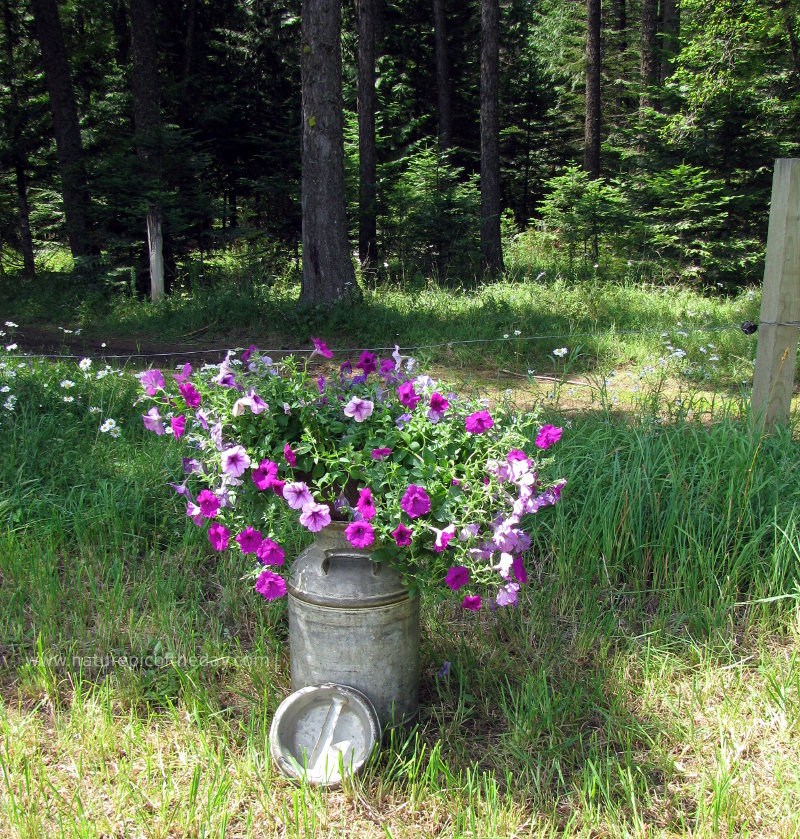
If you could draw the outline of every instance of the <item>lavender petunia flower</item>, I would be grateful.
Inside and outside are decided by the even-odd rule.
[[[364,400],[354,395],[344,409],[344,414],[352,419],[356,422],[360,423],[364,421],[373,414],[374,404],[371,400]]]
[[[238,445],[222,451],[221,460],[222,471],[229,476],[235,478],[239,478],[250,465],[251,461],[245,450],[242,446]]]
[[[282,494],[291,509],[300,509],[309,504],[314,503],[313,497],[307,485],[303,482],[294,482],[285,484]]]
[[[318,532],[331,523],[330,509],[328,505],[312,502],[307,504],[303,508],[299,520],[300,524],[307,528],[311,532]]]
[[[143,422],[146,429],[153,432],[158,436],[163,435],[166,433],[163,421],[156,407],[152,407],[147,414],[142,415]]]

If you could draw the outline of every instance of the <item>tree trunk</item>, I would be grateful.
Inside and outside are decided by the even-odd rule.
[[[613,28],[617,50],[621,53],[627,49],[627,27],[626,0],[613,0]]]
[[[641,56],[641,74],[640,111],[655,106],[653,93],[659,79],[659,67],[657,41],[658,0],[642,0]]]
[[[436,75],[439,124],[439,149],[443,152],[450,148],[452,141],[452,108],[451,101],[446,16],[446,0],[433,0],[433,14],[435,45]]]
[[[341,23],[341,0],[302,0],[301,64],[302,102],[302,185],[301,189],[303,262],[301,298],[304,303],[330,305],[339,298],[360,295],[349,251],[344,182],[343,117],[340,31]]]
[[[679,40],[680,26],[680,12],[678,0],[661,0],[661,10],[662,42],[660,70],[660,81],[662,85],[673,72],[673,61],[680,50]]]
[[[500,209],[499,110],[499,0],[482,0],[481,39],[480,129],[481,137],[481,215],[480,240],[484,268],[492,277],[504,271],[501,238]]]
[[[377,261],[376,194],[376,153],[375,120],[376,99],[375,88],[375,0],[357,0],[358,26],[358,93],[359,149],[359,258],[363,269],[369,271],[374,269]]]
[[[779,9],[781,9],[785,28],[789,42],[793,66],[799,81],[800,79],[800,48],[798,45],[798,39],[794,29],[795,23],[795,18],[789,6],[788,0],[778,0]]]
[[[160,114],[154,0],[130,0],[130,8],[133,54],[133,69],[132,80],[137,153],[143,164],[148,195],[148,207],[146,222],[150,276],[150,296],[153,301],[159,301],[164,295],[165,288],[164,281],[163,240],[161,207],[157,197],[160,163],[159,138]]]
[[[14,165],[19,216],[20,245],[23,257],[24,273],[29,279],[35,278],[35,264],[33,244],[30,225],[30,215],[27,197],[26,160],[22,140],[22,115],[17,94],[17,84],[14,51],[17,40],[16,26],[9,0],[3,0],[3,14],[6,36],[7,81],[10,98],[10,111],[7,118],[8,130],[10,141],[10,152]]]
[[[52,115],[57,154],[61,175],[66,229],[71,253],[76,260],[98,253],[91,241],[90,208],[90,197],[76,103],[56,0],[31,0],[37,35],[42,55],[42,59]]]
[[[601,124],[601,0],[588,0],[587,5],[588,16],[586,60],[586,76],[584,169],[594,181],[600,176]]]

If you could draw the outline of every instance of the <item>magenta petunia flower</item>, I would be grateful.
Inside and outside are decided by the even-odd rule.
[[[241,360],[244,365],[249,361],[251,355],[255,352],[257,352],[257,348],[255,344],[251,344],[242,354]]]
[[[475,611],[479,611],[481,607],[481,597],[477,595],[466,595],[461,603],[461,607],[466,610]]]
[[[352,522],[345,528],[345,534],[349,542],[356,548],[366,548],[374,542],[374,529],[368,522],[361,520]]]
[[[560,440],[562,435],[562,428],[553,426],[550,423],[542,426],[535,440],[535,445],[539,448],[545,450]]]
[[[370,521],[376,516],[376,511],[370,488],[366,487],[359,491],[359,498],[356,504],[356,508],[365,521]]]
[[[449,408],[449,401],[443,396],[437,392],[435,392],[430,396],[429,408],[439,414],[441,414]]]
[[[152,369],[144,372],[139,375],[140,382],[146,393],[151,396],[155,395],[157,391],[163,389],[165,382],[162,373],[157,369]]]
[[[178,439],[184,434],[186,421],[185,416],[181,415],[180,416],[171,418],[170,423],[173,434],[176,439]]]
[[[263,535],[260,531],[256,530],[250,525],[245,530],[241,532],[235,537],[235,541],[239,544],[241,550],[243,554],[255,553],[263,540]]]
[[[283,490],[286,484],[286,481],[275,478],[270,485],[270,487],[276,495],[282,498],[283,496]]]
[[[381,360],[380,365],[380,372],[382,376],[386,377],[394,371],[396,364],[394,360],[390,358]]]
[[[312,337],[311,340],[314,346],[314,354],[318,354],[329,359],[333,357],[333,353],[327,346],[325,342],[318,338]]]
[[[264,538],[257,548],[256,553],[258,559],[265,565],[274,565],[279,566],[284,564],[285,558],[285,551],[275,542],[269,538]]]
[[[277,475],[278,465],[274,462],[270,460],[262,460],[257,467],[252,473],[253,480],[258,490],[263,491],[267,489],[271,486]]]
[[[303,482],[287,483],[284,487],[282,493],[290,508],[295,510],[303,508],[307,504],[314,503],[313,497],[307,485]]]
[[[296,456],[291,447],[287,442],[284,448],[284,457],[290,467],[294,468],[296,465]]]
[[[374,408],[374,403],[369,400],[364,400],[354,395],[344,409],[344,414],[359,423],[365,421],[368,417],[372,415]]]
[[[228,546],[230,532],[225,526],[219,523],[215,523],[209,528],[208,535],[209,540],[214,550],[221,551],[225,550]]]
[[[377,461],[381,461],[388,457],[392,452],[392,448],[376,448],[371,451],[371,458]]]
[[[469,580],[469,569],[463,566],[451,566],[446,574],[445,583],[451,590],[455,591],[467,584]]]
[[[159,436],[165,434],[166,432],[162,419],[156,407],[149,408],[148,414],[142,415],[143,422],[146,429],[153,432]]]
[[[411,544],[413,531],[400,523],[392,533],[396,543],[399,546],[407,546]]]
[[[329,505],[312,502],[303,507],[299,520],[300,524],[307,528],[311,532],[318,532],[331,523],[331,518]]]
[[[203,489],[198,495],[196,499],[204,518],[214,518],[220,507],[220,502],[216,495],[209,490]]]
[[[223,451],[221,455],[221,467],[223,472],[231,477],[239,478],[250,465],[251,461],[245,450],[242,446],[237,445]]]
[[[195,503],[188,501],[187,504],[187,517],[191,518],[195,525],[200,526],[203,522],[203,516],[201,508]]]
[[[528,579],[528,574],[521,555],[515,555],[512,561],[512,572],[517,582],[521,584],[527,583]]]
[[[179,384],[179,390],[188,408],[194,409],[198,408],[202,400],[201,395],[197,389],[190,382]]]
[[[494,422],[487,410],[482,410],[469,415],[466,419],[465,423],[466,431],[473,434],[481,434],[493,427]]]
[[[436,552],[440,552],[444,551],[450,541],[454,537],[455,531],[455,524],[451,524],[442,530],[434,528],[436,535],[434,550]]]
[[[173,379],[180,385],[186,382],[190,377],[192,372],[192,368],[191,364],[187,362],[183,366],[179,374],[173,374]]]
[[[368,375],[378,369],[376,358],[374,352],[366,350],[361,353],[358,363],[357,361],[354,366],[363,370],[364,375]]]
[[[274,600],[286,595],[286,583],[284,579],[277,574],[265,569],[261,574],[256,582],[255,590],[267,600]]]
[[[397,388],[397,392],[398,398],[402,405],[412,410],[415,408],[421,397],[416,394],[413,381],[406,381]]]
[[[426,514],[430,511],[431,505],[430,498],[425,490],[422,486],[410,484],[405,492],[400,505],[402,510],[406,512],[409,517],[413,519]]]

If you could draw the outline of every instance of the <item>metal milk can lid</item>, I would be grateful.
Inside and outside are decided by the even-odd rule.
[[[289,695],[277,709],[270,730],[270,750],[273,761],[286,776],[298,780],[304,778],[311,784],[327,786],[339,784],[344,776],[355,775],[364,765],[381,738],[381,727],[373,704],[362,692],[348,686],[328,683],[303,688]]]
[[[295,560],[287,586],[289,593],[300,600],[324,606],[339,608],[368,608],[392,604],[407,599],[409,595],[403,584],[399,573],[388,564],[371,561],[369,552],[351,549],[310,550],[303,553]]]

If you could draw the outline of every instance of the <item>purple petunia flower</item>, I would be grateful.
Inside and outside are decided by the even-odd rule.
[[[514,582],[509,582],[499,588],[496,598],[497,605],[503,607],[517,604],[517,595],[520,587],[518,583]]]
[[[221,551],[225,550],[228,546],[230,532],[225,526],[219,523],[215,523],[209,528],[208,535],[209,540],[214,550]]]
[[[245,450],[242,446],[237,445],[223,451],[221,455],[221,465],[222,471],[230,477],[239,478],[250,465],[251,461]]]
[[[278,465],[274,462],[270,460],[262,460],[257,467],[252,473],[252,478],[258,490],[263,491],[267,489],[271,486],[277,475]]]
[[[311,502],[303,507],[299,520],[300,524],[307,528],[311,532],[318,532],[328,525],[331,521],[330,508],[325,504]]]
[[[256,553],[257,557],[263,564],[279,566],[284,564],[285,558],[285,551],[275,542],[269,538],[264,538],[258,547]]]
[[[296,456],[291,447],[287,442],[284,448],[284,457],[290,467],[294,468],[296,465]]]
[[[493,427],[494,422],[487,410],[482,410],[469,415],[466,419],[465,423],[466,431],[473,434],[481,434]]]
[[[345,415],[352,418],[356,422],[361,423],[373,414],[374,404],[371,400],[364,400],[354,395],[345,407],[344,412]]]
[[[367,350],[362,352],[358,362],[354,366],[363,370],[364,376],[368,375],[376,370],[378,366],[374,352]]]
[[[194,385],[188,382],[179,385],[179,390],[185,401],[187,407],[194,409],[198,408],[202,400],[201,395]]]
[[[189,501],[187,504],[187,517],[192,519],[195,525],[200,526],[203,522],[203,516],[201,508],[195,503]]]
[[[319,354],[325,358],[329,359],[333,357],[333,353],[327,346],[325,342],[318,338],[312,337],[311,340],[314,346],[314,351],[311,357],[315,354]]]
[[[434,528],[436,535],[434,550],[436,552],[440,552],[444,551],[448,544],[455,534],[455,524],[451,524],[442,530]]]
[[[380,372],[382,376],[386,377],[393,373],[396,365],[395,361],[392,359],[383,359],[380,363]]]
[[[170,423],[173,434],[176,439],[178,439],[184,434],[186,421],[185,416],[181,415],[180,416],[171,418]]]
[[[407,546],[411,544],[413,530],[400,523],[392,533],[396,543],[399,546]]]
[[[379,461],[383,460],[389,456],[392,452],[392,448],[376,448],[371,451],[371,458],[374,460]]]
[[[282,498],[283,496],[283,490],[286,484],[286,481],[275,478],[270,485],[270,487],[274,493],[278,496]]]
[[[183,458],[183,469],[184,473],[189,474],[202,471],[202,467],[200,463],[197,459],[189,458]]]
[[[186,382],[190,377],[192,372],[192,368],[191,364],[187,362],[183,366],[180,373],[176,374],[173,374],[173,379],[180,385]]]
[[[402,405],[407,408],[413,410],[421,398],[416,392],[412,381],[406,381],[397,388],[397,392],[398,398]]]
[[[469,580],[469,569],[463,566],[451,566],[448,571],[445,578],[445,583],[451,590],[455,591],[467,584]]]
[[[203,489],[198,495],[196,499],[204,518],[214,518],[220,507],[220,502],[216,495],[209,490]]]
[[[242,353],[241,359],[243,364],[246,364],[249,360],[252,354],[257,351],[256,345],[252,344]]]
[[[156,407],[151,407],[147,414],[142,415],[143,422],[146,429],[153,432],[159,436],[165,434],[166,432],[162,419]]]
[[[248,408],[253,415],[259,415],[268,409],[268,405],[254,390],[250,390],[247,394],[236,401],[232,408],[232,412],[233,416],[241,416],[244,412]]]
[[[313,497],[307,485],[303,482],[287,483],[284,487],[282,493],[290,508],[295,510],[303,508],[307,504],[314,503]]]
[[[319,376],[317,380],[317,386],[320,393],[324,392],[326,385],[326,378],[323,376]]]
[[[535,445],[540,449],[545,450],[560,440],[562,435],[562,428],[553,426],[550,423],[542,426],[535,440]]]
[[[434,392],[431,396],[429,404],[428,418],[434,422],[438,422],[450,405],[449,401],[443,396],[437,392]]]
[[[356,548],[368,548],[374,541],[374,529],[368,522],[361,520],[352,522],[345,528],[345,534],[349,542]]]
[[[473,611],[479,611],[481,607],[481,597],[477,595],[466,595],[462,601],[461,606],[463,609]]]
[[[398,428],[402,430],[407,423],[411,420],[411,413],[405,413],[397,417],[395,423]]]
[[[152,369],[144,372],[139,375],[140,382],[146,393],[151,396],[155,395],[157,391],[163,389],[165,382],[162,373],[157,369]]]
[[[527,583],[528,579],[528,574],[521,555],[517,555],[513,557],[512,566],[512,572],[514,577],[518,583],[523,584]]]
[[[370,488],[360,489],[358,502],[355,507],[365,521],[370,521],[376,516],[376,511]]]
[[[235,541],[239,544],[241,551],[245,554],[256,553],[263,540],[263,535],[260,531],[256,530],[250,525],[245,530],[241,532],[235,537]]]
[[[274,600],[286,595],[286,583],[284,579],[277,574],[265,569],[258,578],[254,589],[267,600]]]
[[[425,490],[422,486],[410,484],[405,492],[400,505],[402,510],[406,512],[409,517],[413,519],[426,514],[430,511],[431,505],[430,498]]]

